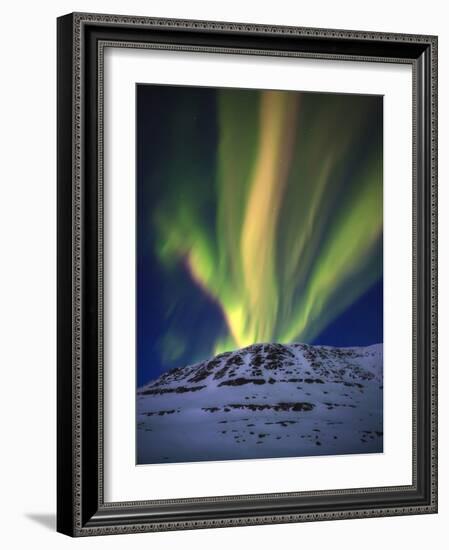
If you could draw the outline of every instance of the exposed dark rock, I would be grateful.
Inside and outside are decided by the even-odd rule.
[[[265,380],[260,378],[252,378],[248,379],[241,377],[231,380],[226,380],[219,383],[218,386],[239,386],[247,384],[252,384],[261,385],[265,384]]]
[[[172,393],[183,393],[199,391],[207,386],[203,385],[201,386],[195,386],[189,387],[179,386],[175,388],[152,388],[141,391],[139,395],[156,395]]]

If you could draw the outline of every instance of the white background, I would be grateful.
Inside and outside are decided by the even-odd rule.
[[[54,532],[55,490],[55,86],[56,37],[55,19],[59,15],[76,10],[400,32],[440,34],[440,340],[442,349],[449,329],[448,186],[444,184],[449,179],[447,154],[449,146],[447,97],[449,96],[449,30],[443,1],[424,4],[414,0],[403,3],[378,0],[374,4],[343,0],[310,3],[280,1],[165,1],[15,2],[2,6],[1,173],[0,219],[1,265],[1,544],[7,548],[245,548],[247,546],[263,549],[281,544],[324,548],[365,549],[392,548],[399,543],[404,548],[416,549],[432,544],[441,549],[449,518],[449,401],[440,398],[440,515],[196,531],[72,540]],[[448,392],[447,350],[440,350],[440,396]]]
[[[148,499],[151,486],[151,499],[334,489],[411,484],[411,414],[412,270],[412,192],[411,181],[412,133],[411,98],[412,71],[409,65],[244,56],[165,51],[107,48],[104,61],[105,181],[105,375],[105,501],[131,501]],[[287,89],[378,94],[383,96],[384,124],[384,340],[384,453],[323,457],[306,457],[277,459],[135,466],[135,166],[135,82],[266,88],[274,85],[279,89]]]

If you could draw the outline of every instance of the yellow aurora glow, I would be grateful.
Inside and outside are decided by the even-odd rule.
[[[364,109],[352,109],[348,101],[341,106],[337,95],[323,105],[314,100],[319,108],[304,110],[302,93],[269,91],[257,93],[227,90],[219,92],[219,142],[217,155],[215,231],[198,214],[195,197],[182,195],[170,205],[170,211],[161,211],[154,217],[159,236],[158,255],[165,265],[172,266],[183,259],[187,264],[192,278],[220,305],[229,333],[215,342],[214,353],[259,342],[275,341],[279,342],[310,341],[381,276],[382,262],[379,243],[382,238],[382,165],[380,146],[374,148],[360,160],[359,139],[366,131]]]

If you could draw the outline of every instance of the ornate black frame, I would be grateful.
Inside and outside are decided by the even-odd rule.
[[[58,473],[57,530],[68,535],[77,536],[337,519],[437,512],[437,156],[437,36],[426,36],[196,21],[75,13],[58,18]],[[408,486],[309,492],[112,503],[104,503],[102,467],[103,462],[102,431],[103,411],[102,304],[103,270],[102,263],[103,213],[102,135],[103,49],[107,45],[119,47],[144,47],[239,54],[290,56],[412,64],[413,71],[413,320],[413,484]]]

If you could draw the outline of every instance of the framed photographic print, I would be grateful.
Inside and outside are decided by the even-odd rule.
[[[437,300],[436,260],[437,118],[437,37],[429,36],[177,20],[77,13],[58,18],[58,531],[79,536],[437,512]]]

